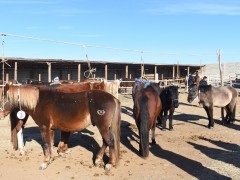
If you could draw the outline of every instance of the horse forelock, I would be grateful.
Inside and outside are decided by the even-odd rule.
[[[36,106],[38,102],[39,96],[39,89],[35,87],[31,86],[11,86],[8,91],[8,98],[11,104],[15,105],[13,106],[18,106],[25,107],[31,109],[35,109]]]

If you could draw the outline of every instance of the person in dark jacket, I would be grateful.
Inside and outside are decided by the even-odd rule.
[[[199,86],[204,86],[208,85],[207,81],[207,77],[205,75],[199,83]]]

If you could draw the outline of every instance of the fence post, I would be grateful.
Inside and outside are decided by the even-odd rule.
[[[155,83],[158,83],[158,73],[155,73]]]

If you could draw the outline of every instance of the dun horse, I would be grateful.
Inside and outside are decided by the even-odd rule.
[[[60,129],[61,131],[68,132],[79,131],[91,125],[97,126],[103,139],[103,144],[95,159],[95,164],[98,165],[102,160],[106,148],[109,146],[109,160],[104,169],[109,170],[118,163],[120,151],[120,127],[121,113],[120,102],[112,95],[106,92],[98,90],[92,90],[75,93],[64,93],[52,88],[38,88],[31,86],[10,86],[7,92],[7,101],[4,102],[4,98],[1,99],[4,106],[0,114],[0,118],[6,116],[12,109],[17,107],[24,111],[31,116],[38,126],[39,126],[42,137],[43,143],[44,159],[40,166],[40,169],[45,169],[51,162],[54,156],[53,151],[54,129]]]
[[[157,86],[153,87],[154,86],[150,85],[145,88],[140,89],[136,91],[134,91],[133,98],[134,96],[134,101],[133,114],[136,124],[138,128],[140,141],[139,148],[140,155],[144,158],[148,157],[149,153],[149,132],[151,129],[152,133],[152,144],[156,144],[155,137],[155,133],[156,121],[159,114],[162,108],[162,104],[159,96],[160,92],[160,88],[158,83]],[[137,90],[137,85],[140,85],[142,88],[141,83],[136,83],[135,87]]]
[[[237,97],[238,97],[238,93],[236,89],[230,86],[220,87],[214,87],[210,85],[204,86],[199,86],[199,88],[196,84],[192,84],[189,88],[188,96],[187,101],[191,103],[198,95],[200,102],[198,103],[202,104],[208,116],[209,121],[208,128],[213,128],[214,126],[213,113],[213,107],[223,107],[226,111],[227,113],[226,118],[222,117],[223,121],[229,123],[234,120],[235,116]]]

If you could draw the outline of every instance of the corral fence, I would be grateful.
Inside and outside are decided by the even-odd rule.
[[[156,83],[160,82],[160,87],[164,87],[172,85],[178,86],[179,87],[179,91],[182,92],[186,91],[186,82],[185,84],[186,80],[185,78],[181,78],[177,79],[172,79],[156,80],[152,80],[150,79],[151,82],[156,82]],[[132,84],[136,81],[120,81],[119,92],[119,94],[132,94]]]
[[[238,91],[240,95],[240,74],[230,74],[227,76],[223,76],[223,85],[226,86],[232,86],[238,90]],[[221,81],[220,76],[216,75],[209,75],[208,78],[208,84],[212,84],[210,85],[217,87],[221,86]]]
[[[179,87],[179,92],[188,92],[187,83],[188,78],[180,78],[178,79],[172,79],[154,80],[149,80],[152,82],[160,82],[160,87],[165,87],[170,85],[174,85]],[[231,74],[227,76],[224,76],[223,78],[223,82],[224,86],[232,86],[238,90],[240,96],[240,74]],[[132,92],[132,83],[133,85],[134,81],[120,81],[119,92],[119,94],[131,94]],[[217,87],[221,86],[221,81],[220,76],[214,75],[209,75],[207,76],[208,80],[208,84],[210,84],[213,86]],[[127,86],[121,86],[121,84],[127,84]],[[121,83],[122,82],[124,83]]]

